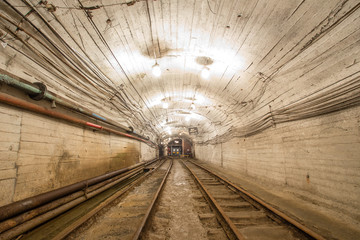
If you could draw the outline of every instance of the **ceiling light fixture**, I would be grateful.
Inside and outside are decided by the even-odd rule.
[[[161,69],[158,63],[156,62],[152,67],[152,72],[155,77],[160,77],[161,75]]]
[[[146,1],[147,17],[148,15],[149,25],[150,33],[152,44],[153,51],[155,62],[155,63],[152,67],[152,74],[156,77],[160,77],[161,75],[161,69],[158,63],[157,62],[157,58],[155,50],[155,44],[153,34],[152,28],[153,29],[152,25],[152,21],[150,15],[150,9],[148,3],[148,1]],[[155,15],[155,9],[154,11],[154,17]],[[159,48],[159,52],[160,54],[160,50]]]
[[[194,110],[196,108],[194,103],[192,103],[191,106],[192,109]]]
[[[208,67],[204,67],[201,72],[201,77],[204,79],[208,79],[210,75],[210,69]]]
[[[188,116],[187,115],[185,119],[187,122],[190,121],[190,117]]]
[[[163,108],[166,109],[168,108],[169,104],[166,102],[165,101],[162,105]]]

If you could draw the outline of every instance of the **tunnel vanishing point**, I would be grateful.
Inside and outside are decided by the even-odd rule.
[[[34,208],[25,209],[24,202],[36,199],[38,207],[85,188],[119,174],[142,167],[143,172],[155,169],[148,164],[157,159],[191,159],[221,172],[229,179],[243,183],[243,188],[277,209],[288,214],[328,239],[360,239],[360,2],[356,0],[110,0],[65,0],[61,1],[1,0],[0,8],[0,239],[2,230],[2,222]],[[184,165],[176,163],[169,176],[179,169]],[[1,209],[12,212],[7,215]]]

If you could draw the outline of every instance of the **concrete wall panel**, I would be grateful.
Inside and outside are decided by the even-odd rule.
[[[143,143],[111,134],[69,124],[65,122],[0,104],[0,206],[60,187],[134,164],[140,161],[156,158],[156,150]]]
[[[140,157],[141,161],[145,161],[153,159],[156,157],[158,157],[157,149],[153,148],[148,145],[144,143],[140,143],[141,145],[141,155]]]
[[[346,110],[318,117],[278,125],[259,134],[245,138],[235,138],[225,143],[214,145],[197,145],[195,150],[197,158],[206,161],[221,165],[221,161],[214,159],[222,157],[223,167],[237,171],[242,175],[253,178],[259,182],[275,184],[281,186],[306,199],[320,199],[324,202],[330,202],[360,209],[360,106]],[[214,156],[214,151],[222,147],[222,153],[217,152]]]

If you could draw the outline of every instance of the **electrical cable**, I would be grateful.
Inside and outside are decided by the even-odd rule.
[[[84,62],[83,58],[79,55],[71,48],[66,43],[61,37],[47,22],[40,14],[40,13],[33,9],[41,19],[49,28],[55,35],[60,41],[62,41],[66,48],[72,52],[78,59],[82,60],[82,64]],[[67,57],[67,55],[60,50],[58,46],[54,46],[56,45],[34,25],[24,16],[22,15],[22,18],[28,21],[36,30],[38,33],[42,34],[43,38],[49,42],[56,50],[64,56]],[[129,109],[127,110],[130,112],[134,111],[134,109],[129,108],[123,98],[121,99],[120,97],[121,101],[120,100],[122,106]],[[99,80],[102,80],[101,82],[105,84],[105,81],[103,81],[101,77],[95,72],[93,68],[89,67],[89,65],[85,63],[86,67],[90,68]],[[118,91],[113,88],[114,87],[107,85],[109,86],[105,86],[109,89],[113,89],[117,92],[119,93]],[[68,59],[73,65],[76,65],[74,61],[76,60],[72,60]],[[28,7],[32,8],[32,6],[26,2],[24,0],[23,2],[28,5]],[[12,8],[16,12],[21,15],[16,9]],[[58,55],[53,52],[51,53],[57,57],[57,56]],[[116,108],[123,113],[125,113],[118,108],[117,106]],[[106,89],[101,86],[100,87],[107,91],[108,93],[107,89]],[[6,3],[11,7],[11,6],[7,1]],[[132,113],[135,117],[136,117],[136,114]],[[47,62],[49,62],[49,59],[46,59]],[[34,62],[39,63],[39,60]],[[141,123],[140,119],[138,119],[140,124]],[[39,39],[33,38],[37,41]],[[96,71],[100,72],[102,71],[98,70]],[[118,94],[116,97],[119,98]],[[43,63],[41,65],[44,67]],[[40,44],[42,44],[43,45],[41,41]],[[49,50],[48,47],[47,50]],[[62,74],[64,74],[63,71]],[[103,72],[102,75],[104,75]],[[40,56],[43,57],[45,56]]]
[[[124,75],[130,84],[137,94],[148,110],[153,117],[154,117],[155,121],[157,121],[157,118],[148,106],[141,95],[135,87],[129,77],[120,63],[112,50],[105,39],[96,25],[92,19],[92,18],[87,10],[84,9],[85,14],[88,20],[93,27],[98,36],[105,46],[109,51],[117,63],[121,70]],[[81,7],[83,7],[82,3],[78,0],[78,4],[79,3]]]
[[[230,130],[224,134],[217,136],[212,139],[198,143],[199,145],[223,143],[235,137],[247,137],[261,132],[280,123],[302,120],[335,112],[352,107],[359,106],[360,104],[360,77],[356,77],[348,81],[339,86],[334,86],[334,84],[313,93],[302,99],[278,109],[270,111],[245,125]],[[340,81],[336,83],[339,84]]]

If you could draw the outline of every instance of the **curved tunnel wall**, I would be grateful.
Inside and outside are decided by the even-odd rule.
[[[360,165],[360,106],[342,111],[304,120],[280,124],[261,133],[245,138],[234,138],[227,142],[214,145],[195,145],[196,157],[201,160],[208,161],[212,163],[234,171],[237,175],[246,177],[266,185],[276,185],[287,191],[293,192],[294,194],[323,206],[330,206],[356,218],[359,216],[360,202],[360,190],[358,186],[360,179],[359,171]]]

